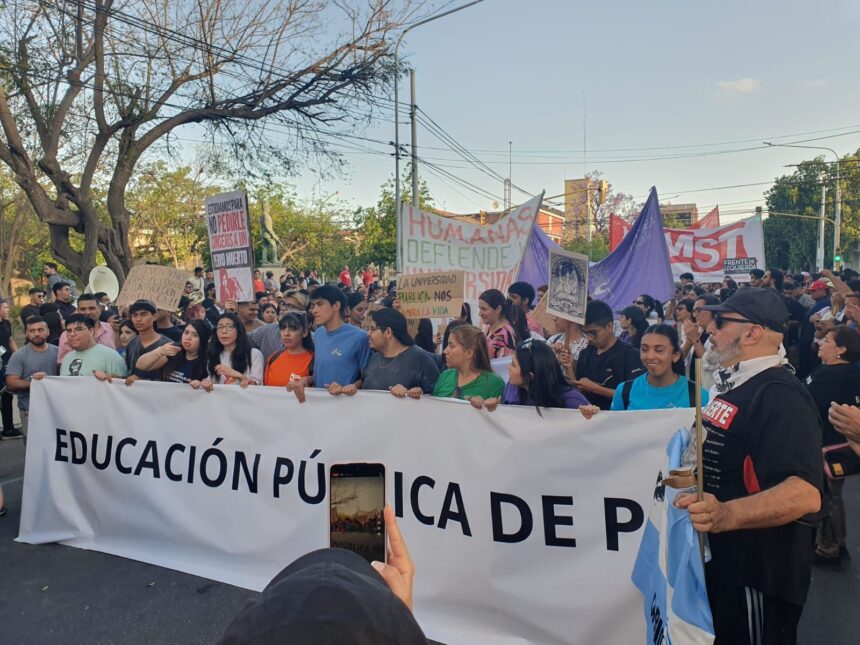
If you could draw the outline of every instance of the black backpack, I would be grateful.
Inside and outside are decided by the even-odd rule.
[[[626,381],[622,384],[622,395],[623,409],[626,410],[629,408],[630,400],[630,394],[632,389],[632,385],[635,379]],[[695,382],[687,380],[690,407],[695,407],[695,396],[696,398]]]

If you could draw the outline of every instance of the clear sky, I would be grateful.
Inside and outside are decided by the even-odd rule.
[[[788,142],[853,132],[804,145],[825,145],[844,155],[860,147],[860,41],[857,37],[860,4],[843,0],[820,4],[795,0],[730,1],[709,5],[671,0],[647,3],[631,0],[584,4],[565,0],[485,0],[480,4],[416,29],[405,38],[400,54],[417,70],[417,104],[437,125],[503,177],[508,175],[508,142],[512,141],[512,180],[530,192],[562,193],[564,178],[582,177],[584,169],[602,171],[615,188],[643,200],[650,186],[656,185],[662,201],[697,202],[702,214],[718,203],[727,221],[764,204],[762,194],[775,177],[793,170],[783,166],[816,156],[816,150],[768,149],[760,141]],[[393,175],[394,162],[386,145],[359,141],[377,153],[349,152],[346,176],[321,183],[309,172],[296,181],[300,196],[334,193],[349,206],[375,204],[381,184]],[[419,155],[502,201],[502,183],[471,166],[422,126],[418,132]],[[427,166],[418,173],[426,180],[437,206],[460,213],[494,208],[493,198],[462,186]],[[392,118],[368,128],[362,135],[385,142],[395,137]],[[583,164],[583,93],[587,128],[587,154]],[[401,123],[401,143],[410,144],[409,124]],[[697,189],[759,183],[763,185],[693,192]],[[408,103],[408,81],[401,82],[401,101]],[[514,190],[515,204],[526,199]]]

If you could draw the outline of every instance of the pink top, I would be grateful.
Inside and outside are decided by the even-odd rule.
[[[505,324],[494,331],[487,334],[487,338],[489,349],[489,355],[491,359],[513,355],[516,346],[514,329],[508,324]]]
[[[98,325],[95,329],[95,335],[96,343],[114,350],[116,349],[115,343],[115,339],[112,327],[109,323],[99,321]],[[63,332],[59,340],[57,364],[62,363],[63,358],[68,352],[73,351],[68,341],[67,333]]]

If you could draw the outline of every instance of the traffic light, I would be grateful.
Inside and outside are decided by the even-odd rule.
[[[841,248],[837,248],[833,259],[835,263],[839,263],[843,260],[842,256],[842,252]]]

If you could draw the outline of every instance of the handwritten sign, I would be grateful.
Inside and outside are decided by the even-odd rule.
[[[155,265],[142,265],[131,268],[117,299],[117,305],[121,308],[127,306],[140,299],[152,300],[157,308],[172,311],[177,308],[189,275],[186,271],[170,267]]]
[[[434,272],[399,275],[397,279],[397,295],[402,308],[402,312],[407,319],[459,317],[463,303],[465,279],[463,269],[454,271]]]
[[[400,258],[404,274],[461,270],[465,272],[464,298],[476,306],[479,295],[487,289],[495,288],[505,293],[519,272],[520,264],[541,204],[543,193],[507,213],[492,225],[482,226],[422,211],[405,203],[400,209],[398,229],[401,235]]]
[[[238,302],[256,300],[253,285],[253,254],[246,196],[242,191],[223,193],[205,199],[205,214],[209,236],[212,267],[216,275],[216,297],[221,303],[230,300]]]

